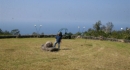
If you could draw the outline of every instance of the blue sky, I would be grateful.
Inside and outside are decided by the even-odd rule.
[[[31,34],[36,31],[34,26],[36,23],[38,29],[39,27],[39,25],[43,25],[41,28],[40,32],[44,32],[46,34],[55,34],[61,28],[68,28],[69,32],[77,32],[78,28],[76,27],[80,26],[80,28],[84,27],[85,26],[87,31],[88,28],[92,28],[95,23],[99,20],[101,20],[101,21],[104,26],[107,22],[111,22],[114,24],[114,28],[117,29],[128,27],[130,28],[130,0],[0,0],[0,27],[2,30],[6,30],[19,29],[22,34]]]

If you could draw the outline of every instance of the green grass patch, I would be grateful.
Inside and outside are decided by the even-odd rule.
[[[63,39],[61,45],[61,50],[57,52],[50,52],[44,51],[41,49],[41,45],[45,43],[47,41],[52,41],[54,44],[55,40],[54,38],[27,38],[19,39],[15,38],[13,39],[0,39],[0,70],[130,70],[130,44],[128,43],[113,42],[107,41],[92,40],[78,39]]]

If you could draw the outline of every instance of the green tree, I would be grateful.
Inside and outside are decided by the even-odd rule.
[[[101,24],[102,25],[100,20],[94,24],[93,28],[97,31],[101,30],[100,29]]]
[[[4,33],[4,35],[11,35],[11,33],[9,31],[5,30]]]
[[[70,35],[70,36],[74,34],[70,32],[67,34]]]
[[[90,29],[89,27],[88,32],[86,32],[86,36],[93,36],[95,32],[91,27]]]
[[[78,32],[74,35],[81,35],[83,33],[80,32]]]
[[[13,29],[11,32],[12,35],[19,35],[20,33],[19,29]]]
[[[32,35],[37,35],[37,33],[35,32],[33,32]]]
[[[4,34],[3,33],[2,29],[0,29],[0,35]]]

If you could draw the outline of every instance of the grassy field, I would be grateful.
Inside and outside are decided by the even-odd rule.
[[[92,40],[78,39],[63,39],[61,45],[61,50],[57,52],[50,52],[44,51],[41,49],[41,45],[45,43],[46,41],[50,41],[55,42],[55,39],[53,38],[29,38],[19,39],[15,38],[17,39],[0,39],[0,70],[130,70],[130,44],[128,43],[113,42],[107,41]]]

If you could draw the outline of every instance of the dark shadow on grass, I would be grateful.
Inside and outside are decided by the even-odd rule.
[[[14,52],[16,50],[14,49],[5,49],[5,52]]]
[[[94,46],[91,44],[84,44],[87,46]]]
[[[73,50],[69,48],[62,48],[64,49],[60,49],[63,50]]]
[[[50,51],[53,52],[57,52],[61,49],[55,48],[54,48]]]

